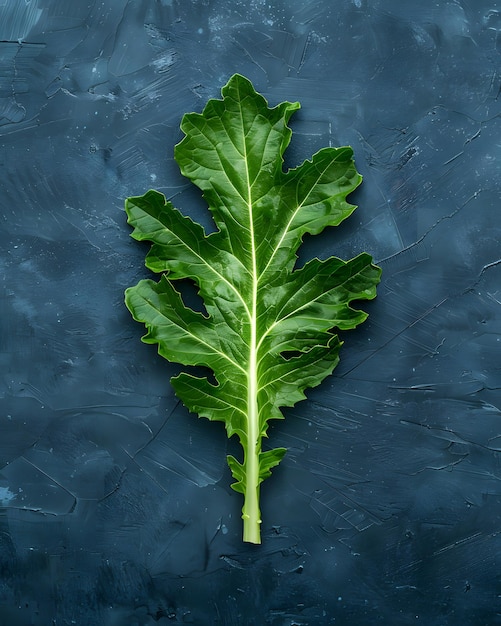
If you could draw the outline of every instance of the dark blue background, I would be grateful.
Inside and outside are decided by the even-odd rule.
[[[501,6],[493,0],[251,0],[0,0],[0,222],[1,226],[0,411],[0,624],[132,626],[162,624],[309,626],[383,624],[440,626],[501,624],[499,552],[501,507],[501,226]],[[263,544],[257,547],[241,543],[240,496],[230,490],[225,454],[234,448],[221,425],[197,419],[176,402],[168,378],[177,370],[140,341],[142,330],[123,306],[123,290],[148,274],[143,265],[146,248],[131,240],[123,209],[123,198],[157,187],[186,213],[209,225],[203,201],[180,175],[172,156],[183,112],[201,110],[235,71],[248,76],[273,105],[285,99],[303,104],[291,122],[294,133],[286,164],[294,166],[323,146],[352,144],[364,184],[351,198],[360,208],[344,225],[304,242],[302,257],[337,255],[346,258],[368,250],[384,270],[378,298],[367,306],[370,321],[346,335],[341,364],[330,378],[270,429],[274,444],[290,450],[262,491]]]

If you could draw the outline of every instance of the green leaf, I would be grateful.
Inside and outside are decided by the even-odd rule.
[[[180,126],[186,137],[175,147],[175,158],[183,174],[200,188],[212,214],[216,229],[207,235],[202,226],[182,214],[156,190],[126,200],[126,210],[134,239],[152,242],[145,266],[162,276],[158,283],[147,279],[126,290],[126,303],[134,318],[147,327],[143,342],[157,344],[161,356],[185,366],[205,366],[213,372],[215,383],[187,371],[171,379],[176,393],[190,411],[208,419],[224,422],[229,437],[237,435],[243,449],[241,461],[229,455],[228,463],[235,481],[232,488],[243,494],[244,541],[260,543],[260,486],[286,453],[284,448],[261,449],[271,419],[283,419],[281,407],[290,407],[305,398],[304,391],[319,384],[337,366],[341,344],[335,331],[351,329],[365,320],[366,314],[352,306],[353,301],[374,299],[381,272],[365,252],[347,262],[334,257],[325,260],[313,259],[301,267],[296,267],[296,253],[305,234],[316,235],[328,226],[338,225],[356,209],[345,199],[361,182],[350,147],[325,148],[298,167],[284,172],[283,155],[292,135],[287,123],[299,104],[284,102],[271,109],[244,76],[234,75],[222,91],[222,100],[209,100],[202,113],[186,113]],[[174,283],[181,279],[193,280],[206,307],[203,314],[186,306]]]

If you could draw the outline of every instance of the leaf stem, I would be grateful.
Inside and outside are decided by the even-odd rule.
[[[261,449],[261,439],[258,432],[259,414],[257,395],[257,371],[256,336],[256,318],[254,314],[251,319],[251,338],[249,354],[248,387],[247,409],[248,413],[248,424],[247,443],[245,453],[246,479],[245,483],[244,504],[242,513],[243,525],[243,541],[261,544],[260,533],[261,516],[259,506],[259,494],[260,490],[259,483],[259,461]]]

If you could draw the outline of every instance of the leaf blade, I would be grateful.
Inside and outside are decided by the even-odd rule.
[[[175,157],[183,174],[202,190],[217,229],[208,235],[200,225],[182,214],[160,194],[154,191],[126,200],[126,210],[134,239],[153,242],[145,263],[150,270],[163,274],[158,284],[146,279],[126,291],[126,304],[136,320],[143,322],[148,330],[142,341],[157,344],[160,355],[186,366],[205,366],[212,371],[216,382],[184,372],[171,379],[177,395],[192,413],[224,423],[229,437],[236,435],[242,445],[243,460],[227,457],[234,480],[233,488],[243,494],[244,541],[260,542],[260,485],[285,454],[284,448],[261,449],[271,419],[283,419],[282,409],[304,399],[306,390],[321,383],[337,366],[341,344],[335,329],[351,329],[364,321],[367,315],[353,306],[354,301],[374,299],[381,272],[366,253],[345,262],[333,256],[323,262],[316,258],[296,269],[297,251],[305,234],[315,235],[347,218],[357,208],[345,199],[362,182],[349,147],[322,149],[295,169],[283,171],[283,155],[292,137],[288,122],[299,103],[283,102],[272,109],[246,78],[236,74],[222,90],[222,100],[210,100],[201,113],[187,113],[181,122],[184,138],[175,148]],[[205,305],[206,315],[187,308],[174,282],[187,279],[194,282]]]

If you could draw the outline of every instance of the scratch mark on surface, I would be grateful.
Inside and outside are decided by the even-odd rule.
[[[63,491],[67,493],[73,500],[73,505],[67,513],[72,513],[76,507],[77,501],[77,496],[73,493],[62,484],[23,455],[19,458],[21,458],[30,465],[36,470],[45,476],[55,484]]]
[[[431,225],[421,237],[412,243],[398,251],[384,258],[376,260],[379,263],[383,263],[389,261],[414,248],[424,241],[428,236],[439,224],[445,220],[452,219],[470,203],[470,202],[478,197],[478,192],[474,192],[461,206],[456,207],[450,214],[442,216]]]
[[[438,556],[448,551],[456,548],[475,540],[480,537],[484,534],[480,531],[478,532],[458,540],[454,541],[454,542],[443,547],[433,552],[431,556]]]
[[[259,64],[246,47],[236,40],[236,38],[232,36],[231,39],[232,43],[244,53],[244,55],[248,57],[251,61],[254,64],[262,71],[265,76],[267,76],[267,73],[263,66]]]
[[[157,480],[155,476],[154,476],[139,463],[138,463],[136,459],[137,453],[132,455],[129,451],[122,447],[123,452],[128,456],[133,463],[137,466],[141,473],[143,473],[151,479],[153,483],[155,483],[159,489],[169,496],[169,493],[165,486]],[[144,448],[148,444],[142,447]]]
[[[312,36],[310,31],[309,32],[304,44],[297,70],[298,75],[301,71],[305,63],[307,51],[310,45]],[[329,146],[330,144],[330,138],[329,140]]]
[[[482,268],[476,281],[462,292],[463,295],[471,291],[479,284],[482,279],[483,274],[490,269],[494,268],[501,264],[501,259],[485,264]]]
[[[434,311],[442,306],[446,302],[450,299],[447,296],[429,308],[417,318],[403,328],[382,344],[373,352],[365,357],[364,359],[353,366],[341,375],[343,378],[371,359],[407,331],[418,323],[424,319]]]

